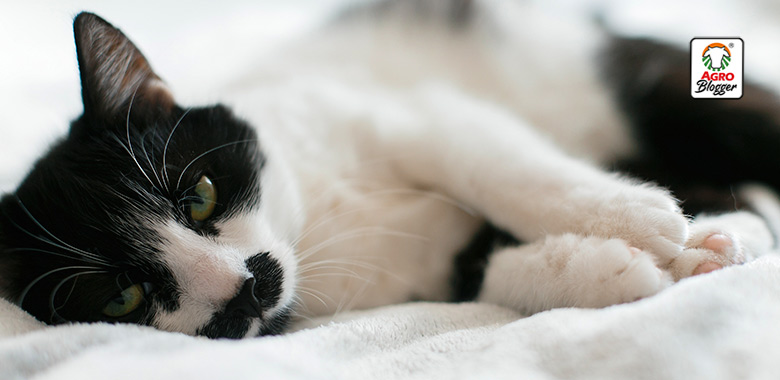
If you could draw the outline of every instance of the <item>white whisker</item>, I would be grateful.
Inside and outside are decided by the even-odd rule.
[[[130,137],[130,116],[135,97],[137,92],[139,88],[137,87],[134,91],[132,96],[130,102],[126,118],[126,131],[127,145],[126,149],[137,166],[143,175],[148,181],[153,188],[157,188],[155,185],[139,163],[134,152],[132,144]]]
[[[50,309],[52,312],[50,318],[53,320],[56,315],[60,320],[65,320],[57,312],[57,308],[55,308],[54,301],[57,293],[62,285],[71,279],[83,275],[89,274],[108,273],[101,269],[100,271],[84,271],[68,276],[62,280],[55,286],[50,294],[49,301]]]
[[[95,254],[76,248],[69,244],[58,238],[42,225],[30,212],[26,207],[17,195],[16,199],[19,205],[31,220],[49,236],[61,244],[60,246],[46,239],[44,239],[31,233],[12,221],[15,226],[30,236],[35,238],[43,242],[68,251],[91,259],[99,263],[106,263],[104,259]]]
[[[471,215],[476,215],[472,209],[465,205],[451,198],[441,194],[430,191],[404,188],[398,188],[396,189],[385,189],[368,193],[362,196],[364,198],[404,194],[420,196],[438,200],[454,206]],[[333,215],[338,208],[335,208],[319,217],[317,221],[310,225],[296,237],[290,245],[296,246],[304,239],[314,231],[322,226],[339,218],[349,215],[366,211],[369,208],[356,208]]]
[[[362,227],[340,234],[338,234],[326,240],[304,250],[298,253],[300,261],[304,261],[324,248],[343,241],[356,238],[377,235],[381,235],[402,237],[416,239],[422,241],[427,241],[427,239],[419,235],[390,230],[383,227]]]
[[[347,299],[346,295],[342,298],[333,314],[331,319],[335,318],[343,312],[351,310],[354,306],[362,297],[368,288],[370,286],[375,284],[375,281],[368,279],[363,279],[363,285],[359,288],[357,292],[354,292],[350,300],[345,303]]]
[[[163,175],[165,182],[166,192],[167,190],[170,194],[170,190],[168,185],[170,181],[168,174],[166,160],[167,162],[167,153],[170,142],[175,132],[186,115],[190,112],[191,108],[188,108],[178,120],[170,132],[165,144],[163,152]]]
[[[66,270],[75,269],[102,270],[102,268],[90,266],[65,266],[67,267],[62,267],[51,270],[39,276],[26,286],[23,290],[19,297],[17,304],[21,306],[26,296],[33,286],[46,277],[54,273]]]
[[[81,262],[96,264],[101,264],[103,265],[107,263],[90,260],[86,258],[75,257],[55,252],[41,249],[33,248],[15,248],[4,251],[7,253],[16,252],[36,252],[49,254],[72,260],[83,261]],[[58,247],[57,244],[53,246]]]
[[[195,162],[204,156],[213,152],[219,149],[225,148],[225,147],[253,141],[256,141],[256,139],[246,139],[220,145],[205,152],[196,157],[187,164],[182,171],[178,179],[177,183],[176,188],[179,188],[182,179],[188,168]]]
[[[296,291],[306,294],[307,294],[322,303],[323,306],[327,308],[328,304],[319,296],[313,292],[313,289],[307,289],[297,288]],[[320,292],[322,295],[328,298],[333,302],[335,302],[330,297]]]
[[[155,165],[153,164],[146,148],[145,140],[145,135],[141,138],[141,142],[142,152],[143,152],[147,162],[151,171],[158,183],[160,188],[163,188],[163,185],[159,175],[158,174],[156,169],[155,171]]]

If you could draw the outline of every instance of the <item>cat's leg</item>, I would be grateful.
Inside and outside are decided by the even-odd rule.
[[[653,256],[630,245],[623,240],[565,234],[556,236],[549,236],[535,243],[499,250],[490,257],[478,300],[508,306],[527,313],[533,313],[558,307],[601,307],[632,301],[655,294],[672,283],[671,275],[657,268]]]
[[[387,156],[398,157],[394,163],[397,172],[418,186],[436,189],[477,210],[492,222],[525,241],[532,241],[549,234],[573,233],[623,239],[635,247],[649,251],[658,256],[660,264],[667,264],[679,254],[687,237],[687,220],[681,213],[675,200],[663,189],[629,180],[603,171],[581,160],[568,156],[513,115],[448,89],[430,90],[412,100],[422,116],[417,120],[401,120],[397,123],[380,122],[380,139]]]
[[[774,237],[762,218],[750,212],[743,211],[711,216],[707,215],[698,216],[690,228],[690,234],[684,252],[669,264],[668,268],[675,281],[687,277],[713,271],[727,266],[744,263],[770,251],[774,244]]]

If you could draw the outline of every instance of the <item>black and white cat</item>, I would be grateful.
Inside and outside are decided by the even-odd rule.
[[[743,168],[753,160],[728,150],[734,140],[717,127],[704,131],[680,110],[697,114],[717,113],[760,126],[760,133],[745,133],[752,140],[765,142],[780,133],[772,113],[777,101],[757,89],[729,107],[687,98],[687,79],[674,79],[688,70],[684,53],[648,41],[611,38],[591,24],[559,19],[523,5],[502,1],[407,1],[386,1],[346,11],[329,27],[270,59],[232,87],[225,106],[181,107],[135,46],[121,32],[93,14],[81,13],[74,22],[84,110],[66,135],[41,158],[15,192],[5,195],[0,203],[0,293],[42,321],[53,324],[75,321],[131,322],[189,334],[236,338],[281,332],[293,314],[320,315],[414,300],[478,299],[531,313],[564,306],[600,307],[649,297],[682,278],[743,262],[772,248],[775,239],[763,219],[747,211],[687,220],[668,190],[599,169],[596,165],[617,165],[640,176],[650,175],[682,194],[753,180],[778,188],[770,176]],[[743,186],[740,195],[751,206],[773,201],[771,191]],[[625,86],[625,75],[651,74],[641,88]],[[685,198],[700,201],[695,212],[712,206],[697,194]],[[680,60],[684,64],[663,66],[652,59]],[[684,154],[705,145],[693,163]],[[775,153],[765,143],[755,155]]]

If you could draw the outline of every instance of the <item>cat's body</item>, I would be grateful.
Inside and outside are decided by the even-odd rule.
[[[255,131],[222,108],[181,109],[140,55],[118,31],[91,15],[78,16],[76,30],[86,115],[74,123],[69,138],[45,158],[15,193],[3,199],[1,274],[3,293],[41,319],[53,323],[71,320],[124,320],[192,334],[235,337],[278,332],[298,297],[301,313],[318,315],[420,299],[445,301],[460,297],[453,288],[457,265],[487,221],[525,243],[494,247],[486,241],[473,265],[481,267],[465,292],[481,300],[532,312],[563,306],[601,307],[653,295],[678,279],[740,262],[768,250],[775,243],[762,219],[742,211],[689,223],[668,191],[595,168],[636,156],[639,146],[631,137],[626,120],[602,76],[598,57],[611,42],[604,32],[587,23],[561,20],[509,2],[388,2],[347,12],[336,24],[268,60],[230,88],[224,99]],[[109,289],[97,298],[77,280],[83,279]],[[137,294],[142,294],[142,307],[115,318]],[[64,193],[63,206],[46,198],[50,193]],[[71,151],[87,146],[86,159]]]
[[[505,127],[533,136],[512,136],[533,145],[550,138],[580,158],[603,163],[630,152],[633,144],[599,77],[594,59],[600,47],[599,32],[587,23],[572,25],[525,6],[511,9],[513,16],[496,19],[495,4],[459,24],[449,19],[448,4],[430,4],[420,9],[409,3],[387,8],[380,17],[371,9],[353,10],[333,26],[255,68],[225,99],[239,113],[248,117],[267,134],[296,173],[304,202],[306,226],[299,250],[312,253],[302,264],[313,266],[303,274],[302,287],[316,294],[301,294],[310,312],[325,314],[352,307],[364,308],[415,299],[451,299],[452,258],[467,244],[483,222],[482,214],[452,193],[398,172],[399,161],[424,166],[429,160],[418,149],[453,159],[453,167],[468,171],[472,157],[486,160],[480,166],[500,168],[504,158],[496,156],[492,142],[478,143],[472,135],[479,137],[491,126],[480,118],[518,118]],[[577,47],[554,53],[559,60],[555,67],[548,66],[553,57],[541,46],[534,50],[532,30],[543,25],[545,29],[563,26],[579,32],[534,43]],[[452,134],[471,142],[465,152],[454,152],[449,139]],[[513,32],[498,41],[486,25]],[[531,227],[519,238],[530,241],[542,235]],[[515,46],[523,46],[534,53],[516,57]],[[574,84],[560,77],[558,73],[579,78]],[[565,172],[549,172],[549,177],[571,177]],[[527,172],[507,174],[523,181]],[[546,137],[532,135],[535,124]],[[543,151],[528,158],[545,160]],[[331,263],[318,270],[316,262]],[[507,108],[492,106],[491,100]],[[548,101],[554,95],[561,101]],[[411,147],[418,142],[427,146]]]
[[[537,203],[571,199],[571,195],[550,193],[555,200],[543,200],[539,186],[557,189],[600,188],[580,204],[563,206],[590,216],[600,213],[605,203],[626,202],[621,207],[636,207],[644,201],[669,208],[664,221],[678,240],[688,232],[663,190],[643,188],[593,171],[584,162],[608,165],[637,155],[639,149],[601,71],[610,38],[592,22],[553,15],[531,6],[487,1],[478,4],[397,2],[378,11],[373,8],[353,10],[330,27],[260,64],[233,86],[225,100],[268,135],[298,178],[306,223],[298,249],[304,252],[301,295],[310,314],[329,314],[348,308],[365,308],[416,299],[447,300],[452,298],[453,259],[472,239],[486,218],[528,243],[559,232],[585,232],[565,212],[546,218],[550,205]],[[617,300],[614,294],[594,297],[587,306],[606,305],[646,295]],[[648,278],[640,291],[649,294],[665,286],[665,281]],[[502,220],[489,207],[502,213],[514,203],[529,203]],[[484,200],[467,199],[481,194],[459,193],[452,185],[486,193]],[[463,182],[452,184],[431,178],[442,172]],[[573,277],[560,286],[577,287],[588,280]],[[641,218],[655,218],[640,207],[632,210]],[[529,165],[508,169],[508,160]],[[522,305],[534,312],[550,306]],[[578,245],[576,237],[561,238],[571,245]],[[604,224],[615,223],[614,216],[604,215]],[[554,283],[554,278],[538,278],[538,283]],[[571,300],[555,306],[587,304]],[[614,236],[629,240],[630,233],[620,232]],[[434,157],[447,157],[447,167]],[[502,147],[509,140],[514,148]],[[588,289],[597,295],[602,289]]]

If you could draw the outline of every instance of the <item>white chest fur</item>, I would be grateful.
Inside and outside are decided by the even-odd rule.
[[[279,87],[267,86],[242,95],[235,104],[239,112],[250,110],[253,122],[258,125],[263,143],[270,148],[269,160],[283,160],[294,172],[303,200],[303,211],[294,217],[303,220],[303,230],[293,236],[301,263],[298,290],[306,312],[317,315],[400,302],[412,299],[445,300],[450,297],[449,282],[453,256],[471,237],[482,220],[456,201],[444,195],[418,187],[396,175],[393,163],[404,151],[389,154],[374,145],[376,130],[372,128],[378,118],[386,122],[403,124],[414,123],[418,116],[386,91],[352,88],[336,82],[314,83],[308,80],[306,84],[288,82]]]

